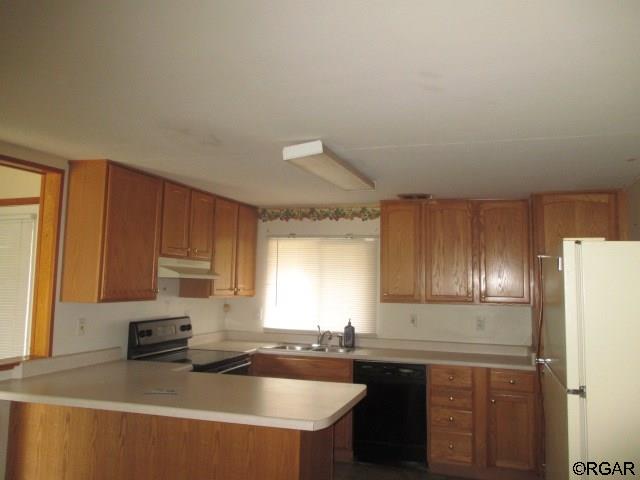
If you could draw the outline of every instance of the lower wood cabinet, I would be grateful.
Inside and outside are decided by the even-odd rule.
[[[289,355],[256,354],[252,358],[251,374],[257,376],[295,379],[352,383],[353,379],[353,361],[346,359],[310,357]],[[352,429],[353,419],[352,412],[349,412],[334,425],[334,458],[339,461],[350,461],[353,457]]]
[[[536,423],[537,393],[535,373],[515,370],[436,365],[430,367],[428,390],[428,439],[427,452],[430,471],[437,473],[468,478],[489,479],[534,479],[537,474],[537,460],[536,455],[539,439],[539,433]]]

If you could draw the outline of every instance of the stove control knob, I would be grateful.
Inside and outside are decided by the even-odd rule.
[[[144,338],[146,335],[146,330],[141,330],[140,332],[139,330],[138,337],[140,338]]]
[[[191,330],[191,326],[190,324],[180,325],[180,331],[185,332],[185,331],[189,331]]]
[[[144,332],[146,332],[146,336],[149,337],[153,335],[153,331],[150,329],[148,329]]]

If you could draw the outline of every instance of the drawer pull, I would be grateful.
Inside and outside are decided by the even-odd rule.
[[[454,418],[455,417],[451,416],[449,418],[448,416],[448,421],[450,422],[454,422]]]
[[[451,450],[455,449],[454,448],[454,446],[453,442],[449,442],[448,447]]]
[[[512,379],[510,379],[509,382],[509,384],[514,385],[516,384],[516,380]]]
[[[454,376],[453,375],[449,375],[448,378],[449,381],[453,381],[454,380]]]
[[[454,396],[449,396],[449,401],[454,401],[455,397],[454,399]]]

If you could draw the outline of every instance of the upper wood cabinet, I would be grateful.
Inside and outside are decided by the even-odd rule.
[[[162,189],[162,181],[158,178],[105,161],[74,161],[70,164],[62,278],[61,301],[78,302],[100,302],[156,299],[157,291],[157,261],[159,242]]]
[[[164,182],[164,189],[161,255],[175,257],[186,257],[205,260],[210,260],[213,255],[213,234],[214,196],[191,189],[187,187],[169,182]]]
[[[470,201],[460,200],[427,202],[424,209],[425,270],[426,284],[425,299],[429,302],[474,302],[473,275],[473,233],[472,206]]]
[[[256,262],[257,238],[257,232],[258,218],[256,209],[244,205],[240,205],[238,211],[237,243],[236,260],[236,294],[242,296],[255,296]]]
[[[191,194],[190,236],[190,247],[189,256],[194,259],[211,260],[213,256],[214,245],[213,240],[213,234],[214,212],[215,201],[213,196],[205,193],[193,190]]]
[[[257,212],[255,208],[239,204],[230,200],[218,199],[216,203],[214,222],[214,239],[216,250],[214,257],[214,270],[220,277],[213,282],[213,295],[220,296],[253,296],[255,292],[255,281],[257,234]]]
[[[236,241],[237,234],[238,210],[239,205],[234,202],[222,199],[218,199],[216,203],[214,222],[214,242],[216,250],[214,257],[214,270],[220,277],[214,281],[213,294],[225,296],[234,295],[235,287]]]
[[[627,238],[627,226],[624,194],[619,191],[603,191],[588,193],[569,193],[537,194],[532,196],[534,217],[535,250],[537,254],[553,254],[559,246],[561,239],[565,238],[588,237],[602,237],[608,240],[622,240]]]
[[[162,225],[161,254],[170,256],[187,257],[189,253],[189,217],[191,197],[191,190],[187,187],[169,182],[164,182],[163,208]]]
[[[529,218],[529,203],[525,200],[520,201],[480,201],[476,203],[477,212],[480,288],[480,302],[486,302],[530,303],[530,241]]]
[[[530,238],[528,201],[439,200],[422,202],[410,201],[396,201],[382,202],[381,215],[381,302],[476,303],[530,303]]]
[[[423,293],[422,262],[422,223],[421,218],[422,206],[421,202],[399,201],[382,202],[381,221],[381,280],[381,302],[421,302]]]

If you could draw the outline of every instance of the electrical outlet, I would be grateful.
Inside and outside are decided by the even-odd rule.
[[[486,318],[482,316],[477,316],[476,319],[476,331],[485,331],[486,323]]]
[[[85,335],[86,331],[86,319],[84,318],[78,318],[76,328],[76,335],[81,336]]]
[[[417,318],[418,318],[417,314],[413,313],[410,316],[410,324],[415,328],[417,328]]]

